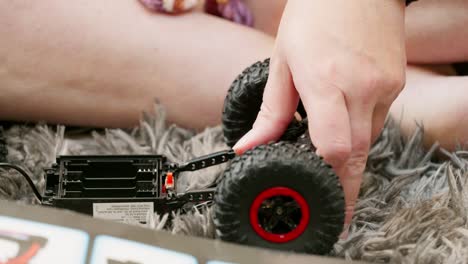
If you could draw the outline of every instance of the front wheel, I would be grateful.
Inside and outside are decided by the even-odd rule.
[[[259,146],[234,159],[230,167],[226,171],[215,193],[214,214],[214,220],[217,236],[226,241],[275,249],[316,254],[328,254],[337,240],[342,230],[344,222],[344,198],[340,183],[330,166],[326,165],[308,146],[301,146],[291,143],[281,142],[273,144]]]

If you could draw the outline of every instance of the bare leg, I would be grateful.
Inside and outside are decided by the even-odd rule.
[[[401,123],[402,132],[408,136],[417,128],[417,124],[423,125],[425,132],[425,143],[428,147],[437,141],[446,149],[453,149],[458,143],[466,145],[468,142],[468,77],[452,76],[443,75],[423,68],[413,67],[409,67],[408,71],[406,87],[391,107],[391,116]]]
[[[245,1],[252,12],[254,16],[255,22],[255,28],[268,34],[272,36],[276,36],[279,25],[284,8],[288,0],[245,0]]]
[[[138,121],[141,111],[151,106],[155,96],[169,108],[169,121],[190,127],[198,128],[219,123],[220,111],[226,90],[235,76],[244,68],[252,62],[269,56],[273,43],[273,39],[259,32],[202,14],[190,14],[175,18],[150,14],[133,1],[87,1],[74,2],[54,0],[39,3],[19,0],[0,2],[0,34],[4,37],[0,46],[0,119],[29,120],[34,121],[41,120],[78,125],[91,125],[111,127],[133,125]],[[440,102],[439,94],[450,87],[450,96],[462,102],[466,79],[419,72],[414,69],[408,71],[408,87],[393,106],[392,113],[398,117],[402,106],[405,106],[404,132],[415,128],[413,117],[426,123],[427,140],[441,140],[450,145],[452,131],[458,131],[456,137],[463,141],[464,130],[453,129],[453,124],[462,120],[452,115],[449,121],[446,116],[431,120],[422,102]],[[274,36],[285,1],[281,0],[270,6],[267,0],[248,0],[257,21],[257,28]],[[410,21],[417,21],[418,12],[408,12],[407,28],[412,37],[408,41],[419,41],[409,28],[418,28]],[[447,110],[449,104],[441,104],[439,114]],[[413,97],[424,88],[428,88],[421,97]],[[435,104],[430,104],[432,112],[439,110]],[[424,5],[435,4],[430,0],[423,0]],[[422,4],[413,8],[423,8]]]
[[[407,45],[408,61],[413,64],[433,64],[450,63],[462,61],[468,61],[468,31],[466,27],[468,23],[468,1],[464,0],[419,0],[410,5],[406,11],[406,23]]]
[[[149,13],[135,0],[102,0],[64,1],[60,0],[36,1],[0,1],[0,34],[2,38],[0,48],[0,119],[37,121],[42,120],[55,123],[112,127],[123,127],[137,124],[141,112],[152,106],[154,98],[158,98],[167,108],[169,121],[188,127],[199,128],[219,123],[223,101],[228,87],[237,74],[253,62],[269,57],[273,44],[273,38],[260,32],[211,16],[199,13],[193,13],[177,17]]]
[[[401,124],[402,132],[408,136],[417,128],[418,123],[423,125],[425,130],[425,143],[428,147],[437,141],[446,149],[452,149],[459,143],[463,145],[468,143],[468,77],[453,76],[454,74],[449,68],[437,66],[436,71],[432,65],[430,71],[428,66],[409,66],[407,73],[407,86],[392,106],[390,114],[398,120],[402,116]],[[468,1],[460,0],[448,0],[444,1],[432,0],[422,0],[414,3],[407,8],[406,17],[407,45],[408,60],[410,64],[438,64],[459,62],[468,60],[468,35],[465,29],[468,22]]]

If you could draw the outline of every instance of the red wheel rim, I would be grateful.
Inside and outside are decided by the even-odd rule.
[[[254,200],[250,209],[250,223],[255,232],[261,237],[267,241],[277,243],[284,243],[295,239],[303,233],[308,225],[310,216],[309,207],[303,196],[291,188],[285,187],[272,187],[261,192]],[[299,206],[300,214],[300,219],[298,224],[291,230],[285,233],[275,233],[268,230],[259,222],[259,211],[266,200],[277,197],[289,197]],[[275,210],[281,207],[276,207],[272,210]],[[284,219],[285,215],[280,217]]]

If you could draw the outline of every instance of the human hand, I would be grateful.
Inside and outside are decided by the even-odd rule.
[[[332,166],[339,177],[344,190],[346,203],[345,232],[351,221],[359,191],[367,159],[369,148],[382,129],[390,106],[404,86],[406,65],[404,29],[404,0],[368,0],[352,1],[332,0],[322,1],[300,0],[289,0],[283,15],[276,42],[274,53],[271,58],[269,79],[265,88],[262,107],[252,129],[232,148],[240,154],[255,146],[279,139],[293,118],[300,98],[304,105],[309,121],[309,133],[318,153]]]

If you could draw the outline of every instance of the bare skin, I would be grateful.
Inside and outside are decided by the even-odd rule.
[[[39,4],[20,0],[0,3],[0,35],[9,37],[3,39],[0,48],[0,119],[7,120],[33,121],[44,120],[52,123],[104,127],[127,127],[137,124],[141,116],[141,111],[151,111],[155,98],[165,105],[168,112],[168,121],[190,128],[199,129],[218,124],[220,120],[220,111],[228,87],[237,74],[252,63],[270,56],[278,24],[285,2],[278,1],[273,5],[264,0],[249,2],[257,22],[256,30],[244,27],[198,12],[175,17],[151,14],[135,1],[86,1],[66,3],[62,1],[54,0]],[[263,13],[276,14],[272,19]]]
[[[407,55],[409,63],[414,64],[444,64],[462,61],[468,61],[468,51],[467,47],[468,39],[468,30],[465,29],[468,22],[468,2],[464,0],[446,0],[442,1],[436,0],[420,0],[411,4],[406,11]]]
[[[187,127],[199,129],[219,123],[222,105],[228,87],[237,74],[253,62],[273,55],[276,33],[286,1],[248,0],[257,21],[256,31],[198,12],[185,15],[176,18],[150,13],[135,1],[85,0],[79,2],[54,0],[39,3],[19,0],[0,2],[0,34],[4,37],[0,46],[0,119],[36,121],[43,120],[53,123],[106,127],[127,127],[137,124],[143,110],[149,110],[156,97],[167,108],[169,121]],[[410,66],[406,72],[406,87],[389,108],[390,114],[398,118],[404,108],[403,131],[410,133],[415,127],[415,121],[422,121],[426,128],[426,142],[441,141],[449,150],[458,142],[468,140],[467,114],[468,82],[467,78],[433,73]],[[467,59],[466,49],[468,37],[460,32],[467,23],[468,2],[461,0],[420,0],[406,10],[406,56],[410,64],[450,63]],[[349,193],[358,191],[356,185]],[[391,61],[394,56],[384,56]],[[429,15],[422,10],[431,10]],[[375,52],[380,45],[374,45]],[[395,5],[391,9],[402,8]]]
[[[408,67],[405,87],[390,109],[390,115],[401,122],[402,131],[409,136],[421,123],[425,128],[425,142],[428,147],[437,141],[445,148],[452,149],[458,144],[468,141],[468,125],[464,125],[468,114],[468,78],[463,76],[457,76],[453,68],[445,64],[468,61],[468,31],[464,29],[468,23],[468,2],[463,0],[449,0],[445,1],[431,0],[420,0],[411,4],[406,10],[406,38]],[[268,18],[263,18],[258,27],[275,36],[280,19],[271,19],[272,23],[264,22]],[[264,0],[249,0],[254,7],[264,5]],[[273,8],[284,8],[286,1],[277,1]],[[274,14],[278,13],[278,10],[268,11]],[[446,90],[450,87],[450,95]],[[437,106],[428,108],[432,105]]]
[[[468,2],[463,0],[448,0],[443,2],[436,0],[419,0],[406,8],[406,36],[408,68],[405,88],[391,106],[388,114],[400,122],[403,134],[409,136],[419,125],[423,125],[425,129],[425,143],[428,148],[435,142],[439,142],[442,147],[450,150],[468,140],[468,125],[466,125],[468,116],[468,77],[462,76],[456,76],[455,71],[447,63],[468,61],[468,31],[464,29],[468,23]],[[272,35],[276,35],[280,19],[261,18],[258,28]],[[264,0],[251,0],[254,10],[259,9],[261,5],[265,5]],[[282,9],[287,1],[277,1],[275,6],[270,8]],[[268,13],[277,14],[277,10],[267,10]],[[274,21],[270,24],[264,20]]]
[[[155,98],[167,106],[169,121],[185,126],[199,129],[219,122],[220,110],[228,87],[237,74],[250,64],[269,56],[274,38],[261,32],[201,13],[192,13],[175,18],[150,13],[135,1],[90,0],[66,2],[59,0],[33,3],[20,0],[16,1],[1,1],[0,6],[0,35],[4,36],[0,48],[0,119],[26,120],[103,127],[125,127],[137,124],[142,110],[151,110]]]
[[[410,65],[407,71],[407,78],[405,88],[393,104],[389,114],[401,123],[402,132],[409,136],[419,125],[423,125],[425,130],[425,143],[428,148],[435,142],[439,142],[441,146],[451,151],[459,144],[464,145],[468,144],[468,76],[456,76],[450,66],[444,66],[444,64],[468,61],[468,33],[466,26],[468,22],[468,2],[463,0],[448,0],[444,1],[430,0],[420,0],[409,6],[406,11],[406,18],[407,58]]]
[[[430,70],[426,68],[411,66],[408,70],[407,84],[406,87],[395,101],[390,110],[390,114],[400,123],[403,134],[409,136],[421,124],[424,128],[424,143],[428,147],[437,142],[445,149],[452,150],[458,144],[468,148],[468,76],[455,76]]]
[[[106,1],[65,2],[56,0],[38,4],[24,1],[5,1],[0,4],[0,32],[4,37],[0,46],[0,118],[6,120],[25,120],[32,121],[45,120],[52,123],[106,127],[123,127],[137,124],[141,110],[150,110],[155,97],[168,106],[169,121],[188,127],[199,129],[219,123],[222,101],[230,83],[240,71],[251,63],[271,55],[278,26],[286,1],[247,0],[256,20],[256,30],[249,29],[200,13],[185,15],[175,18],[151,14],[133,1],[112,2],[112,12],[104,12],[110,7]],[[413,63],[466,60],[467,32],[460,29],[468,22],[468,16],[458,15],[456,21],[448,10],[453,10],[456,5],[457,14],[467,14],[468,6],[464,0],[449,0],[441,2],[434,0],[420,0],[406,9],[408,62]],[[452,77],[452,82],[463,88],[466,78]],[[453,127],[444,118],[437,127]],[[451,21],[451,23],[439,23],[434,19],[427,19],[435,15],[442,21]],[[441,91],[434,91],[426,95],[436,98]],[[447,48],[447,43],[457,43],[456,47]],[[459,134],[467,134],[465,128],[460,128]],[[409,124],[404,126],[406,131],[415,126]],[[452,42],[446,40],[455,36],[458,41]],[[426,37],[436,35],[429,42]],[[199,64],[199,58],[203,58],[205,63]],[[418,105],[421,100],[414,100],[413,104]],[[445,109],[453,104],[442,104]],[[417,119],[424,119],[422,112]]]
[[[388,110],[404,85],[406,61],[404,15],[405,7],[402,0],[381,1],[363,0],[357,2],[336,0],[318,1],[288,0],[279,28],[270,64],[270,76],[266,85],[262,105],[252,129],[232,147],[239,154],[255,146],[279,139],[293,118],[300,98],[303,103],[309,119],[309,134],[318,154],[331,165],[339,177],[344,193],[346,206],[345,227],[350,224],[357,199],[371,141],[378,133],[383,126]]]

